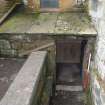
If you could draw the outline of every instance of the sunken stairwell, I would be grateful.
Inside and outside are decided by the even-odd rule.
[[[78,40],[71,40],[65,39],[67,40],[57,40],[56,45],[56,49],[57,53],[56,58],[56,80],[55,93],[52,97],[50,105],[80,105],[84,105],[85,93],[84,95],[83,89],[82,78],[82,74],[83,70],[82,65],[83,58],[85,45],[86,45],[86,41]]]

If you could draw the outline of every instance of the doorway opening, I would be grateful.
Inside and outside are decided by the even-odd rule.
[[[84,105],[84,97],[85,95],[83,91],[82,80],[82,70],[84,54],[85,47],[87,43],[87,40],[71,39],[60,39],[56,40],[56,84],[55,95],[52,97],[50,105],[77,105],[78,102],[78,105]]]
[[[55,9],[53,8],[58,8],[59,5],[58,0],[40,0],[40,4],[41,8],[46,9],[46,8],[50,8]]]
[[[67,39],[65,40],[57,40],[56,43],[56,82],[57,84],[70,85],[81,85],[82,83],[82,66],[84,53],[84,49],[86,44],[86,40],[77,40],[71,39]]]

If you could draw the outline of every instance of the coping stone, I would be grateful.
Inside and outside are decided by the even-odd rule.
[[[31,54],[23,66],[13,82],[9,88],[7,92],[3,98],[0,103],[0,105],[30,105],[30,104],[32,100],[33,92],[35,93],[36,91],[40,76],[41,71],[44,63],[47,52],[45,51],[39,51],[37,52],[32,52]]]

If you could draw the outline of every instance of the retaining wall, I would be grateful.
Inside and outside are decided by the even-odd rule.
[[[105,105],[105,1],[103,0],[89,0],[90,3],[89,6],[90,9],[89,12],[92,18],[93,23],[95,26],[97,30],[98,34],[96,42],[95,51],[95,53],[94,62],[92,62],[91,75],[91,84],[92,92],[93,100],[95,105]]]
[[[47,105],[49,101],[50,95],[51,97],[52,87],[52,83],[53,77],[49,71],[50,68],[48,66],[48,56],[46,51],[40,51],[36,52],[32,52],[30,56],[28,58],[23,66],[17,75],[15,79],[9,88],[7,92],[0,102],[0,105],[34,105],[41,105],[39,104]],[[46,85],[47,87],[47,88],[45,87]]]

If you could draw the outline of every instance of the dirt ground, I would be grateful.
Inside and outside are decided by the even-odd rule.
[[[10,85],[15,78],[20,69],[25,61],[25,59],[10,58],[0,58],[0,100],[1,100],[3,96],[4,96]]]

